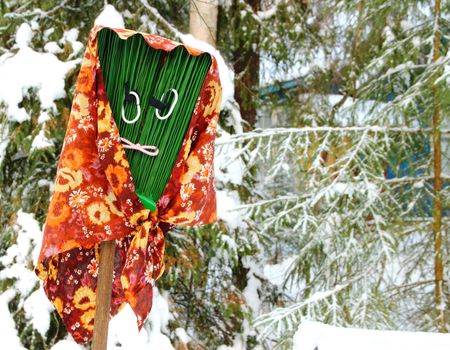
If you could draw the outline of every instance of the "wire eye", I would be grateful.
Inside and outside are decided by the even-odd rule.
[[[165,115],[161,116],[159,113],[160,109],[164,110],[167,105],[167,102],[163,102],[162,104],[164,105],[163,108],[157,108],[156,113],[157,118],[161,120],[165,120],[165,119],[169,118],[173,111],[178,100],[178,94],[176,90],[172,88],[173,89],[167,90],[174,94],[174,99],[168,113]],[[165,91],[161,97],[161,100],[163,100],[165,95],[167,91],[166,92]],[[162,102],[158,101],[156,101],[160,103]]]
[[[135,99],[137,104],[137,111],[136,115],[133,120],[128,120],[125,116],[125,114],[124,103],[122,105],[122,120],[128,124],[132,124],[136,122],[139,118],[141,113],[140,100],[139,95],[135,92],[131,90],[128,89],[128,83],[125,84],[125,89],[126,91],[124,101],[131,101],[133,95]]]

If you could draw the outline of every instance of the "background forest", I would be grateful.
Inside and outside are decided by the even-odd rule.
[[[224,95],[215,155],[219,221],[212,225],[189,229],[178,227],[167,234],[166,273],[158,282],[152,314],[138,336],[132,315],[125,311],[111,322],[110,349],[292,349],[294,336],[303,321],[312,320],[340,326],[434,332],[450,332],[450,145],[450,2],[438,0],[225,0],[219,2],[216,47],[222,58],[221,73]],[[189,1],[167,0],[111,1],[107,6],[103,1],[0,0],[0,320],[2,340],[11,349],[83,349],[70,339],[53,307],[49,304],[33,272],[65,132],[77,76],[89,31],[96,20],[189,43]]]

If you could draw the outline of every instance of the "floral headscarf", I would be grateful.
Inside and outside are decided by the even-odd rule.
[[[211,66],[204,81],[189,125],[168,183],[158,202],[155,212],[146,209],[136,195],[132,175],[106,93],[97,50],[97,34],[103,26],[95,26],[90,32],[79,75],[61,154],[57,169],[56,179],[43,232],[43,241],[35,272],[43,282],[45,293],[61,317],[67,329],[78,343],[84,343],[92,339],[96,302],[96,290],[100,244],[104,240],[112,240],[116,242],[111,308],[112,317],[128,302],[136,315],[139,330],[152,307],[152,288],[164,269],[164,234],[172,224],[189,226],[207,224],[216,220],[216,198],[213,163],[215,135],[222,93],[216,59],[212,56]],[[120,38],[125,39],[133,35],[142,35],[152,48],[169,51],[181,44],[156,35],[141,33],[130,30],[109,28],[116,32]],[[191,55],[200,55],[202,51],[185,46]]]

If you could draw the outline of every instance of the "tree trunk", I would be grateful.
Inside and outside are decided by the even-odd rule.
[[[432,91],[434,108],[433,117],[433,150],[434,172],[434,195],[433,218],[434,252],[435,278],[435,296],[436,318],[436,326],[440,332],[447,332],[445,318],[445,302],[443,290],[443,277],[442,246],[442,184],[441,169],[442,165],[441,160],[441,141],[440,118],[440,111],[439,90],[437,85],[432,85]],[[440,28],[441,0],[436,0],[435,5],[435,26],[433,48],[433,61],[435,62],[439,59],[440,55],[439,51],[441,38]]]
[[[190,19],[189,28],[191,34],[198,39],[206,42],[215,47],[216,46],[217,32],[218,1],[219,0],[190,0],[189,21]]]
[[[250,37],[253,42],[249,46],[247,40],[249,36],[243,34],[237,33],[238,42],[234,52],[233,66],[235,74],[235,99],[240,107],[241,117],[249,124],[244,126],[245,129],[250,130],[255,126],[256,120],[256,108],[258,99],[259,87],[260,58],[259,51],[259,41],[260,33],[259,24],[257,24],[256,35]],[[260,10],[261,0],[246,0],[245,2],[250,6],[254,13]],[[239,31],[241,15],[238,4],[235,5],[236,10],[235,14],[237,21],[236,30]]]

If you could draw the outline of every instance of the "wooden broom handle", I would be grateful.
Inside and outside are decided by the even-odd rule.
[[[110,241],[105,241],[101,243],[100,250],[100,258],[98,276],[96,300],[96,307],[94,325],[94,329],[92,345],[92,350],[106,350],[107,346],[108,330],[111,300],[113,272],[115,251],[115,240]]]

